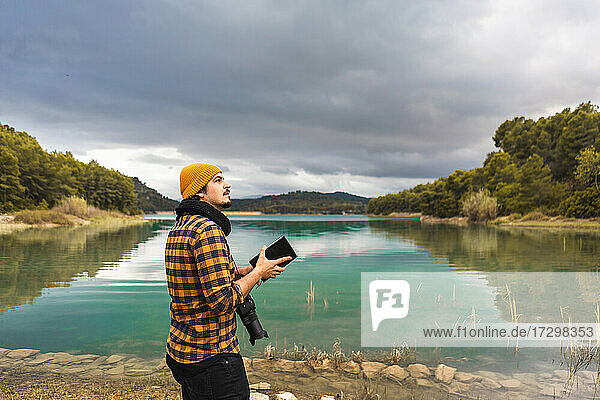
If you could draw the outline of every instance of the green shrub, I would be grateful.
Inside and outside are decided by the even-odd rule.
[[[532,211],[523,216],[521,220],[524,221],[538,221],[547,220],[548,218],[546,215],[539,211]]]
[[[488,194],[487,191],[481,190],[479,192],[468,194],[463,202],[462,207],[463,212],[470,222],[483,222],[495,219],[498,213],[498,207],[496,199]]]
[[[594,187],[590,187],[583,190],[579,190],[574,192],[566,199],[562,202],[560,207],[563,215],[568,217],[583,218],[591,218],[600,216],[600,191]]]
[[[24,210],[17,213],[14,220],[16,222],[35,225],[40,224],[49,224],[68,225],[72,225],[73,221],[69,219],[66,215],[58,211],[54,210]]]

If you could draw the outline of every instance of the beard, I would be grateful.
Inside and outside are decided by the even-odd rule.
[[[225,201],[221,204],[221,206],[223,209],[227,209],[227,208],[231,207],[232,203],[231,199],[229,199]]]

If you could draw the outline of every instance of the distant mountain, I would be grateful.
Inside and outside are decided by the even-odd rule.
[[[350,194],[343,192],[326,193],[302,191],[296,191],[285,194],[264,196],[256,199],[232,199],[232,205],[227,211],[258,211],[268,214],[341,214],[345,213],[354,214],[362,214],[366,213],[368,203],[370,199],[365,197]]]
[[[137,207],[147,213],[150,213],[158,211],[171,211],[175,209],[179,203],[161,194],[154,189],[150,188],[140,181],[137,177],[133,177],[132,179],[137,200]]]

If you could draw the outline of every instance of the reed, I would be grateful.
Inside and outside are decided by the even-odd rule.
[[[309,306],[313,307],[315,303],[315,294],[316,286],[313,285],[313,281],[311,279],[309,289],[305,292],[306,294],[306,301]]]

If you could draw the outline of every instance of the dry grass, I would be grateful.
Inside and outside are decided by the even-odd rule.
[[[55,210],[24,210],[15,214],[14,222],[32,225],[52,224],[59,225],[73,225],[74,221],[65,214]]]

